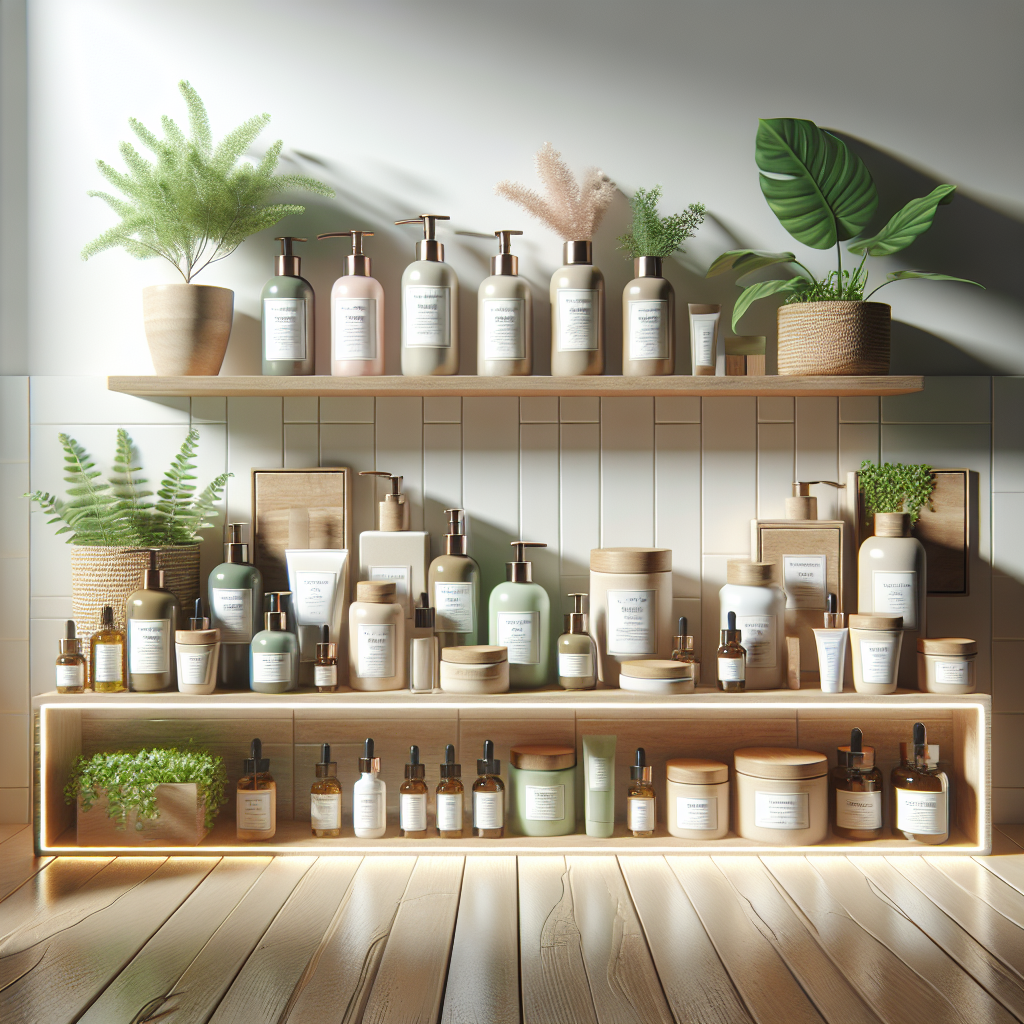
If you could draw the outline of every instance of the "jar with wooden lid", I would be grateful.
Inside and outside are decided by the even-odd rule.
[[[694,665],[672,660],[651,659],[624,661],[621,665],[619,685],[622,690],[658,695],[674,695],[694,692]]]
[[[440,675],[440,687],[444,692],[467,694],[493,694],[509,692],[509,667],[506,647],[494,645],[474,645],[459,647],[446,647],[441,650]]]
[[[957,695],[974,693],[976,689],[976,679],[977,641],[966,638],[944,638],[917,639],[918,687],[926,692]]]
[[[672,607],[672,551],[665,548],[618,547],[592,549],[590,559],[590,630],[597,646],[599,682],[606,687],[618,687],[620,663],[627,660],[651,658],[670,659],[674,634]]]
[[[729,770],[726,764],[718,761],[699,758],[673,758],[666,761],[667,829],[672,836],[685,839],[712,840],[726,838],[730,825]]]
[[[764,561],[733,560],[727,562],[727,583],[719,591],[721,629],[728,629],[728,612],[736,612],[736,629],[740,630],[742,646],[746,652],[745,669],[745,690],[775,689],[785,685],[787,652],[785,637],[786,595],[773,578],[776,563]]]
[[[859,693],[874,695],[883,695],[895,692],[899,676],[900,656],[904,636],[902,615],[874,613],[870,614],[851,614],[848,619],[855,690]]]
[[[736,830],[740,837],[758,842],[784,846],[805,846],[822,842],[828,834],[828,758],[820,752],[793,748],[753,747],[734,750]]]
[[[356,691],[380,691],[402,689],[406,684],[405,611],[396,598],[396,583],[381,581],[359,581],[356,588],[356,600],[349,607],[349,685]]]
[[[512,746],[509,759],[509,822],[513,831],[519,835],[535,837],[554,837],[573,834],[576,829],[576,805],[575,794],[576,752],[573,746],[552,744],[532,745]]]

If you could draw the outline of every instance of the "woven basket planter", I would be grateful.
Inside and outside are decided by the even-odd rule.
[[[827,301],[781,305],[778,310],[778,374],[783,375],[885,375],[889,373],[891,306],[879,302]]]

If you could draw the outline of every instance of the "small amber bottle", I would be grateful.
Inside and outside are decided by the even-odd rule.
[[[741,646],[742,633],[736,627],[736,613],[729,611],[727,617],[727,628],[721,631],[721,644],[717,653],[717,673],[718,689],[725,692],[745,692],[746,649]]]
[[[262,756],[261,741],[257,738],[252,740],[250,757],[243,761],[243,773],[237,785],[236,800],[236,837],[241,840],[252,841],[272,839],[276,831],[276,783],[269,771],[270,761]]]
[[[850,745],[837,747],[838,767],[831,769],[829,790],[830,818],[833,834],[838,837],[858,841],[881,839],[883,826],[882,797],[884,777],[875,764],[875,750],[862,744],[862,731],[855,727],[851,732]]]
[[[114,626],[113,609],[108,605],[103,608],[100,628],[92,636],[90,643],[90,678],[95,692],[107,693],[126,692],[126,632]]]
[[[937,745],[928,745],[925,724],[916,722],[913,728],[913,743],[900,742],[901,763],[891,772],[893,795],[891,803],[891,828],[896,837],[933,845],[942,844],[948,840],[950,825],[949,781],[946,773],[939,768],[939,749]]]
[[[695,687],[700,685],[700,665],[694,653],[694,637],[687,634],[687,619],[684,615],[678,618],[677,631],[670,660],[693,666],[694,680]]]
[[[405,779],[400,788],[400,836],[410,838],[428,838],[427,813],[428,788],[425,782],[425,765],[421,764],[418,745],[411,745],[409,761],[405,766]]]
[[[440,765],[441,780],[436,789],[436,819],[437,833],[439,837],[449,839],[463,838],[463,813],[464,787],[461,781],[461,764],[455,762],[455,745],[447,744],[445,755],[445,762]]]
[[[654,835],[656,819],[656,801],[652,778],[652,767],[646,764],[644,748],[636,748],[635,764],[630,769],[630,780],[627,798],[627,827],[634,837],[649,837]]]
[[[87,682],[87,663],[82,651],[81,641],[76,635],[74,620],[66,620],[65,638],[59,641],[59,654],[56,660],[56,689],[59,694],[75,694],[84,692]]]
[[[477,760],[478,777],[472,785],[472,801],[473,835],[479,838],[502,838],[504,833],[504,785],[500,777],[501,761],[494,757],[494,743],[490,740],[485,740],[483,748],[483,758]]]
[[[337,777],[337,763],[330,760],[331,751],[329,744],[324,743],[321,747],[321,760],[316,765],[316,779],[311,788],[311,825],[313,835],[319,838],[338,838],[341,834],[342,799],[342,789]]]

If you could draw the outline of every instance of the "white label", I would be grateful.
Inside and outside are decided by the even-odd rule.
[[[935,683],[941,685],[969,685],[969,663],[961,661],[938,661],[934,663]]]
[[[122,646],[118,644],[97,643],[92,645],[92,650],[95,669],[94,683],[123,682],[122,667]]]
[[[737,658],[720,657],[717,659],[718,665],[718,680],[727,682],[745,681],[745,667],[743,657]]]
[[[706,830],[716,830],[718,826],[718,797],[704,798],[676,797],[676,811],[677,827],[681,829]]]
[[[427,799],[426,794],[420,793],[404,794],[400,795],[400,828],[407,832],[419,832],[427,829]]]
[[[393,624],[371,624],[359,623],[358,627],[357,640],[357,675],[361,678],[392,678],[395,674],[395,628]]]
[[[563,821],[565,816],[564,805],[564,785],[544,786],[535,786],[525,785],[525,819],[536,821]]]
[[[237,792],[236,813],[236,825],[239,830],[252,831],[269,831],[272,826],[272,793],[268,790],[247,791],[243,790]]]
[[[317,688],[334,688],[337,684],[337,665],[314,665],[314,683]]]
[[[335,830],[341,828],[341,793],[331,794],[311,794],[311,820],[312,828],[318,830]]]
[[[759,828],[792,830],[809,829],[809,795],[805,793],[782,793],[755,791],[755,826]]]
[[[899,572],[881,571],[873,570],[872,574],[873,580],[873,612],[883,614],[902,615],[904,630],[913,630],[917,628],[917,575],[915,571]]]
[[[334,301],[332,328],[333,358],[338,361],[361,360],[373,360],[377,358],[377,300],[373,298],[358,298],[336,297]]]
[[[525,300],[521,298],[489,299],[482,301],[482,319],[484,350],[484,359],[489,360],[517,360],[526,358],[525,345]]]
[[[268,361],[283,360],[305,360],[307,348],[306,329],[306,300],[301,298],[268,299],[263,299],[263,314],[265,357]]]
[[[463,794],[437,794],[436,799],[436,819],[438,831],[460,831],[463,827]]]
[[[473,819],[474,827],[480,829],[487,829],[502,828],[504,823],[503,817],[504,807],[502,793],[490,793],[474,792],[473,797]]]
[[[591,791],[598,792],[610,792],[612,788],[612,780],[614,776],[614,762],[612,758],[590,756],[588,763],[588,786]]]
[[[668,332],[668,300],[629,300],[628,304],[629,322],[629,358],[633,360],[648,359],[667,359],[669,355]]]
[[[741,644],[746,651],[746,666],[752,668],[775,668],[777,664],[776,619],[775,615],[754,614],[756,615],[737,615],[737,627],[741,632]]]
[[[132,673],[146,674],[167,673],[170,669],[170,619],[129,619],[129,668]]]
[[[337,585],[337,573],[333,571],[296,571],[294,575],[296,592],[293,596],[293,607],[298,625],[319,626],[331,623],[333,606]]]
[[[404,319],[402,341],[408,348],[447,348],[451,347],[450,312],[450,288],[446,286],[406,286],[403,310]]]
[[[580,654],[574,654],[558,653],[558,674],[563,677],[572,678],[593,677],[594,673],[592,653]]]
[[[61,688],[74,689],[84,688],[85,679],[85,667],[82,663],[73,665],[56,665],[56,685]]]
[[[711,318],[709,319],[692,319],[691,324],[691,330],[693,350],[692,355],[694,367],[699,366],[715,366],[714,347],[717,319]]]
[[[786,595],[786,607],[792,609],[807,609],[824,611],[826,604],[827,559],[824,555],[811,556],[805,555],[783,555],[783,585]]]
[[[944,834],[947,830],[947,794],[940,792],[919,792],[896,787],[895,791],[897,807],[896,825],[897,831],[915,834]]]
[[[611,590],[606,593],[607,624],[606,651],[609,655],[651,655],[656,653],[656,590],[631,591]]]
[[[868,830],[882,828],[882,795],[880,791],[870,792],[853,792],[836,790],[836,825],[843,828]]]
[[[629,797],[627,803],[627,826],[629,830],[638,832],[651,831],[655,828],[655,799],[648,797]]]
[[[211,649],[187,650],[180,646],[177,650],[178,658],[178,681],[179,689],[183,686],[203,686],[206,682],[207,669],[211,654]]]
[[[383,794],[378,790],[369,791],[355,790],[353,802],[353,822],[354,828],[362,830],[377,830],[385,826]]]
[[[500,613],[496,614],[497,644],[508,648],[508,663],[513,664],[538,664],[540,660],[539,625],[539,612],[526,612]]]
[[[436,624],[435,628],[437,632],[471,633],[474,627],[473,583],[436,583],[434,589]]]
[[[881,638],[877,640],[860,639],[862,682],[872,684],[889,684],[894,681],[896,650],[900,638],[896,636],[891,638]]]
[[[597,290],[558,288],[557,293],[557,351],[596,351],[598,347],[598,314],[600,298]]]
[[[252,639],[252,592],[248,589],[212,588],[211,593],[211,625],[221,630],[221,641],[227,643],[250,643]]]
[[[292,655],[288,653],[261,653],[253,652],[252,658],[253,664],[253,682],[270,684],[277,683],[290,683],[292,679]]]
[[[369,566],[368,571],[368,580],[373,581],[393,582],[395,586],[394,602],[402,606],[405,616],[410,616],[409,598],[410,592],[411,566]]]

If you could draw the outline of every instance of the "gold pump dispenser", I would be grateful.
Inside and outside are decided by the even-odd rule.
[[[445,513],[448,518],[448,531],[445,537],[445,555],[467,555],[467,538],[465,532],[465,510],[459,508],[445,509]]]
[[[444,245],[436,239],[436,221],[450,220],[449,215],[423,214],[416,217],[395,221],[395,225],[414,224],[421,224],[424,232],[424,238],[416,243],[417,260],[444,262]]]
[[[301,258],[293,253],[293,242],[306,242],[308,239],[291,236],[280,236],[273,239],[282,243],[282,253],[275,257],[275,276],[301,277],[300,268]]]
[[[287,615],[282,606],[284,597],[291,595],[290,591],[283,592],[270,592],[266,595],[269,599],[270,609],[265,615],[265,629],[269,631],[287,631]]]
[[[785,499],[786,518],[792,520],[817,520],[817,498],[810,495],[810,487],[814,485],[825,485],[844,490],[846,485],[831,480],[815,480],[813,481],[794,481],[793,486],[793,492],[791,497]]]
[[[153,589],[157,589],[161,590],[165,589],[165,575],[164,570],[157,568],[157,555],[158,553],[156,549],[149,549],[149,566],[143,571],[142,580],[142,588],[148,590]]]
[[[511,236],[520,236],[524,233],[519,230],[502,229],[494,232],[495,237],[499,239],[499,254],[491,258],[491,274],[498,276],[518,276],[518,257],[511,253]]]
[[[403,476],[395,475],[385,471],[360,471],[359,476],[372,476],[385,478],[390,482],[391,490],[385,495],[384,500],[378,503],[379,511],[379,531],[384,532],[401,532],[410,530],[410,509],[408,501],[402,491]]]
[[[567,617],[567,632],[571,634],[587,634],[586,621],[587,616],[584,609],[584,605],[588,595],[581,593],[571,593],[567,596],[573,601],[573,608]]]
[[[226,562],[234,564],[249,564],[248,551],[248,544],[242,541],[242,529],[248,527],[249,523],[228,523],[229,533],[229,541],[226,546]]]
[[[511,582],[527,583],[532,581],[532,562],[525,560],[525,549],[530,547],[539,548],[547,547],[546,542],[512,541],[511,545],[515,550],[515,560],[506,563],[507,580]]]
[[[323,233],[316,236],[318,240],[339,237],[350,237],[352,241],[352,253],[345,257],[345,276],[355,276],[372,277],[371,268],[371,258],[362,251],[363,239],[374,236],[374,232],[354,229],[348,231]]]

